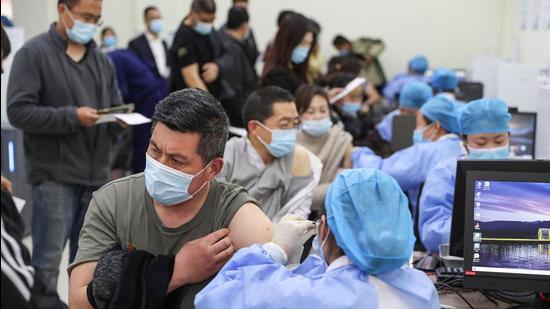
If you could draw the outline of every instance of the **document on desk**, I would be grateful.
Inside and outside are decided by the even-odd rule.
[[[152,120],[138,113],[116,113],[112,114],[103,114],[97,122],[96,120],[96,124],[106,123],[111,122],[115,122],[119,120],[130,126],[143,124],[151,122]]]
[[[330,100],[330,103],[333,104],[339,100],[343,98],[348,94],[358,87],[366,83],[366,79],[364,78],[358,78],[360,77],[356,78],[346,85],[346,87],[337,95]]]

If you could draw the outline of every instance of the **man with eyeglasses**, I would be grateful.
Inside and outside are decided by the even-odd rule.
[[[121,130],[116,124],[95,124],[99,118],[98,109],[111,107],[122,103],[113,67],[107,56],[100,51],[92,39],[101,22],[102,0],[59,0],[57,7],[59,16],[58,21],[52,24],[49,30],[26,42],[14,58],[8,86],[8,118],[12,125],[24,131],[24,141],[28,180],[32,185],[32,200],[33,208],[32,227],[33,249],[32,263],[46,284],[49,292],[56,293],[60,259],[66,242],[70,238],[70,262],[74,259],[78,246],[78,238],[92,193],[108,181],[110,173],[109,147],[112,135]]]

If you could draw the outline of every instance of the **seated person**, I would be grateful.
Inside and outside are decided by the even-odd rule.
[[[369,111],[369,105],[364,103],[364,99],[365,95],[364,90],[364,85],[358,85],[357,87],[340,99],[333,105],[336,112],[343,124],[345,131],[349,132],[353,138],[353,144],[356,146],[365,146],[376,147],[368,133],[374,130],[374,122],[368,113]],[[328,82],[328,86],[333,93],[333,89],[343,89],[358,76],[356,74],[348,72],[340,72],[332,75]]]
[[[373,151],[366,147],[360,148],[352,154],[353,168],[377,168],[384,171],[397,180],[403,190],[409,194],[410,201],[414,210],[416,207],[419,187],[424,182],[429,171],[439,162],[449,158],[459,158],[462,152],[460,138],[457,134],[459,129],[455,104],[449,98],[436,96],[425,103],[417,114],[417,127],[413,135],[414,144],[407,148],[403,149],[384,159],[375,155]]]
[[[408,64],[408,71],[397,75],[385,86],[383,90],[383,94],[390,103],[398,101],[399,95],[403,87],[408,83],[412,81],[416,81],[425,82],[425,78],[424,76],[429,67],[428,59],[422,55],[418,55],[411,59]]]
[[[510,131],[509,122],[511,118],[506,103],[498,99],[480,99],[469,103],[460,110],[459,120],[463,137],[463,142],[468,152],[460,159],[485,159],[494,160],[507,159],[509,155],[509,141]],[[437,252],[440,244],[449,243],[454,195],[456,174],[457,158],[452,158],[441,162],[434,167],[427,176],[421,196],[419,208],[419,230],[422,243],[430,252]]]
[[[317,86],[309,85],[303,85],[296,91],[296,103],[301,122],[301,126],[297,136],[297,143],[303,146],[313,153],[321,160],[323,167],[320,180],[318,185],[313,192],[312,211],[318,212],[324,201],[324,197],[328,187],[342,168],[351,168],[351,155],[353,148],[352,142],[353,138],[349,133],[345,132],[340,124],[334,124],[330,117],[330,109],[328,95],[323,89]]]
[[[255,245],[238,251],[208,286],[196,296],[195,305],[197,309],[208,308],[410,308],[439,308],[438,294],[431,280],[423,273],[406,265],[412,254],[415,240],[406,197],[393,179],[383,172],[371,169],[345,170],[338,175],[328,191],[322,217],[315,226],[316,234],[314,244],[320,255],[312,255],[294,269],[291,263],[296,262],[303,242],[313,234],[314,223],[293,215],[286,216],[277,227],[272,242],[262,245]]]
[[[456,93],[459,82],[459,78],[454,70],[445,68],[438,68],[430,78],[429,83],[432,87],[436,95],[442,95],[446,96],[450,99],[456,101]]]
[[[382,139],[389,143],[392,141],[392,134],[393,118],[398,115],[416,115],[418,111],[429,99],[433,97],[433,92],[429,85],[423,82],[410,82],[403,87],[399,97],[399,108],[386,115],[383,119],[376,127],[377,130]]]
[[[247,100],[243,109],[243,119],[247,126],[248,137],[233,137],[227,143],[224,159],[224,165],[219,177],[225,181],[243,186],[260,204],[263,211],[273,222],[278,222],[286,213],[294,213],[307,217],[311,211],[312,193],[319,181],[322,165],[314,155],[301,145],[296,145],[296,133],[299,119],[293,96],[287,91],[276,86],[268,86],[254,91]]]
[[[122,277],[115,294],[121,298],[113,300],[128,308],[136,306],[123,303],[125,295],[128,300],[134,301],[142,299],[158,308],[164,303],[175,303],[178,308],[192,308],[195,294],[202,289],[232,254],[234,250],[256,243],[263,243],[271,240],[271,222],[261,211],[256,201],[241,187],[215,179],[222,168],[225,144],[228,134],[227,118],[221,104],[204,90],[186,89],[173,93],[157,104],[153,118],[153,131],[146,157],[145,172],[114,181],[94,193],[80,234],[79,249],[75,260],[69,267],[70,282],[69,301],[71,308],[89,308],[94,299],[88,289],[98,260],[114,247],[124,246],[128,243],[155,256],[168,255],[169,272],[147,272],[149,268],[138,270],[154,280],[153,290],[137,298],[129,298],[127,285],[135,282]]]

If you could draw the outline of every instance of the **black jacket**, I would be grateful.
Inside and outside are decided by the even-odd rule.
[[[156,64],[154,56],[147,39],[144,33],[129,42],[128,48],[136,53],[140,59],[142,59],[149,67],[154,68],[154,71],[160,76],[159,70]],[[162,44],[163,44],[166,57],[167,65],[170,66],[170,58],[167,44],[163,39]]]
[[[232,125],[242,127],[241,118],[241,111],[245,101],[251,92],[257,88],[258,84],[257,76],[253,66],[250,63],[247,51],[247,46],[230,35],[224,30],[219,31],[219,37],[225,49],[225,55],[218,62],[225,79],[233,91],[234,96],[221,101],[229,115]]]

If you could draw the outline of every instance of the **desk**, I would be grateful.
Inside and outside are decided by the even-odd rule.
[[[494,308],[508,308],[512,306],[512,305],[496,300],[498,306],[493,303],[479,291],[475,290],[457,289],[465,299],[477,309]],[[458,295],[451,291],[447,290],[442,290],[438,292],[440,299],[440,304],[450,306],[457,308],[469,308],[467,304]]]

